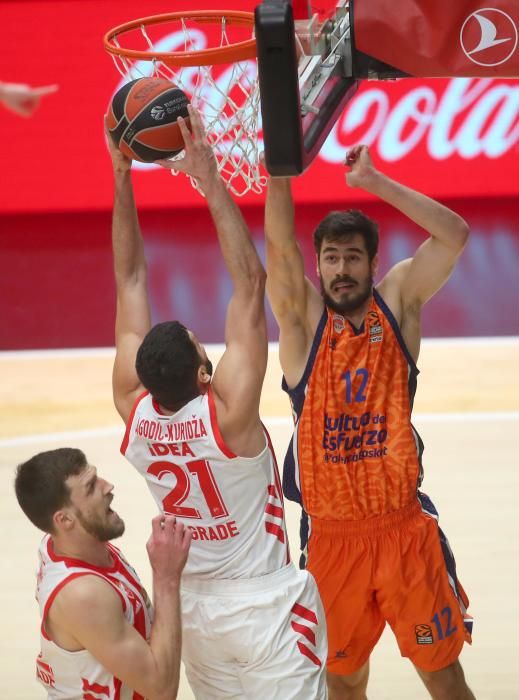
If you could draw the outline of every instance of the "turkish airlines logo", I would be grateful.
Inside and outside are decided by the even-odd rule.
[[[483,8],[472,13],[464,22],[460,34],[460,40],[463,51],[469,60],[478,65],[488,67],[500,65],[508,61],[515,53],[518,43],[518,30],[512,17],[503,11],[495,8]]]

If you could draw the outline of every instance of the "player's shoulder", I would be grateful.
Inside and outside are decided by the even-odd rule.
[[[383,291],[387,292],[391,291],[394,286],[401,286],[409,272],[412,262],[412,258],[407,258],[393,265],[377,286],[377,290],[382,294]]]
[[[412,263],[412,259],[408,258],[396,263],[386,274],[380,282],[375,286],[378,293],[388,307],[399,324],[403,313],[402,302],[402,292],[404,284]]]
[[[114,587],[107,579],[95,573],[86,572],[70,578],[59,590],[56,594],[52,606],[54,615],[73,617],[91,614],[94,609],[109,612],[117,608],[121,610],[121,600]]]

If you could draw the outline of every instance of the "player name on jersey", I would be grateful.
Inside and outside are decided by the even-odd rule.
[[[141,437],[153,440],[176,442],[182,441],[199,439],[207,436],[207,432],[203,420],[199,418],[194,417],[190,420],[178,422],[161,422],[143,418],[138,421],[136,428],[136,433]]]

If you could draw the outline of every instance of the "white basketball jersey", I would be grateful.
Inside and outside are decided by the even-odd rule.
[[[162,511],[175,516],[193,531],[193,539],[184,575],[202,578],[249,578],[266,575],[286,566],[289,560],[288,540],[284,518],[281,484],[269,436],[265,431],[265,449],[255,458],[245,458],[234,455],[225,444],[218,428],[213,394],[211,387],[207,394],[199,396],[188,403],[173,415],[164,415],[150,394],[146,392],[138,398],[129,419],[121,451],[145,478],[156,503]]]
[[[108,568],[100,568],[78,560],[58,557],[53,550],[51,536],[45,535],[39,549],[40,566],[37,579],[36,597],[39,604],[41,619],[41,652],[36,661],[37,678],[47,691],[49,700],[75,700],[79,698],[94,700],[143,700],[142,696],[125,686],[99,663],[87,649],[73,652],[62,649],[49,638],[45,630],[45,621],[49,610],[57,594],[68,581],[83,575],[97,575],[109,583],[120,596],[125,617],[146,640],[150,638],[152,617],[151,603],[134,570],[123,557],[120,551],[111,544],[107,544],[115,564]]]

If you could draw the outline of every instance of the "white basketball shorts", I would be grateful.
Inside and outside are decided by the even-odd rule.
[[[326,681],[326,667],[327,649],[325,616],[314,579],[308,571],[300,571],[292,563],[275,573],[252,579],[220,580],[203,580],[190,577],[182,581],[183,660],[189,682],[197,700],[243,699],[258,700],[325,700],[327,696]]]

